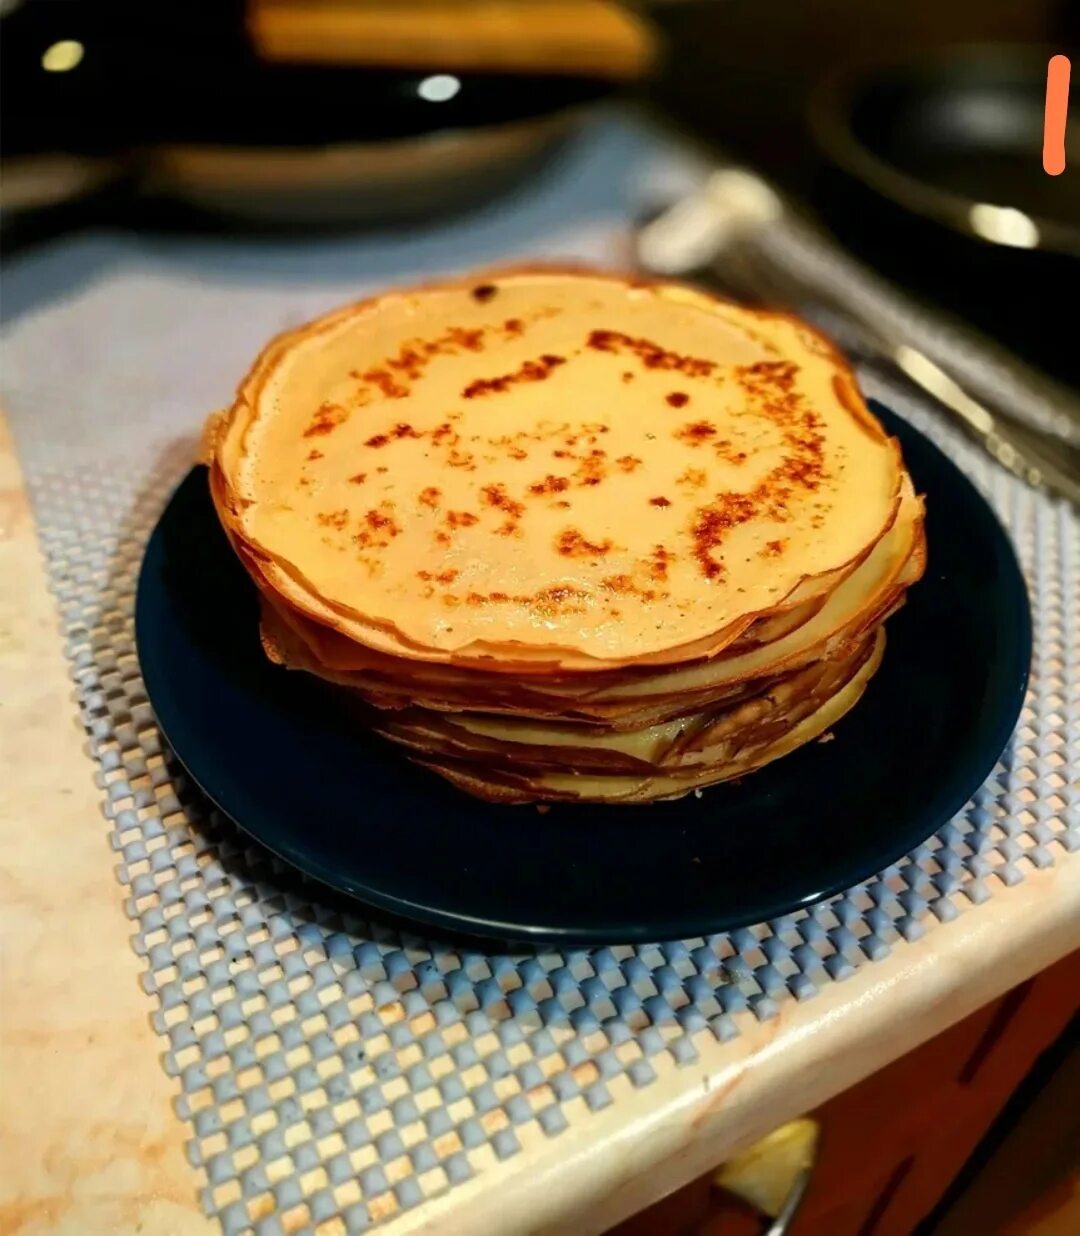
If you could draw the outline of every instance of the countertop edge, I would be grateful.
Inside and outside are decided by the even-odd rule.
[[[538,1154],[518,1155],[386,1226],[392,1235],[498,1231],[503,1236],[574,1231],[584,1236],[603,1231],[699,1176],[776,1127],[812,1109],[940,1033],[1000,995],[1080,947],[1080,863],[1072,856],[1052,868],[1039,870],[948,924],[935,923],[919,941],[898,943],[890,955],[825,988],[806,1002],[785,1002],[777,1016],[760,1023],[749,1013],[738,1016],[739,1037],[719,1044],[707,1030],[698,1038],[699,1058],[694,1064],[664,1069],[658,1079],[596,1115],[585,1112]]]
[[[186,1128],[172,1106],[178,1087],[160,1065],[164,1043],[150,1024],[155,1005],[140,987],[144,966],[132,949],[132,931],[109,843],[98,770],[85,752],[85,735],[72,702],[74,687],[63,651],[56,603],[48,590],[38,540],[6,420],[0,408],[0,768],[0,1133],[0,1229],[12,1236],[111,1236],[138,1230],[146,1236],[200,1236],[221,1228],[202,1214],[198,1194],[200,1180],[185,1155]]]

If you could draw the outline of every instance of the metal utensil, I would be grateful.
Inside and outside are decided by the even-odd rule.
[[[820,320],[856,357],[888,369],[933,398],[979,440],[994,459],[1027,482],[1080,502],[1080,404],[1070,395],[971,330],[911,300],[847,254],[815,226],[797,215],[763,178],[742,168],[728,168],[710,175],[699,190],[644,226],[636,237],[640,264],[657,273],[683,276],[703,271],[723,282],[739,296],[794,308]]]

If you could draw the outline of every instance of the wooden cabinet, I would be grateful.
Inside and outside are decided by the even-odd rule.
[[[1080,1005],[1080,954],[1073,954],[834,1099],[813,1113],[821,1128],[818,1159],[810,1186],[791,1229],[791,1236],[909,1236],[939,1202],[1039,1056],[1061,1036]],[[611,1236],[749,1236],[762,1230],[764,1224],[745,1204],[713,1188],[709,1178],[703,1178],[617,1227]]]

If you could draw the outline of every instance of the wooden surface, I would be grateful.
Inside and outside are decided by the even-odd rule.
[[[202,1183],[182,1155],[186,1131],[170,1109],[173,1090],[159,1063],[164,1044],[147,1024],[152,1002],[138,988],[139,963],[133,955],[92,763],[85,753],[55,615],[10,442],[0,429],[0,768],[0,924],[4,949],[0,1007],[0,1230],[7,1236],[60,1232],[80,1236],[138,1231],[146,1236],[217,1230],[199,1215],[195,1194]],[[777,1125],[822,1103],[960,1020],[1080,945],[1080,861],[1074,858],[1029,875],[946,925],[927,917],[925,935],[804,1002],[784,1001],[777,1016],[765,1022],[740,1014],[740,1036],[724,1044],[702,1037],[698,1061],[682,1068],[658,1057],[657,1080],[593,1114],[582,1099],[567,1131],[542,1140],[380,1229],[388,1233],[567,1232],[579,1236],[603,1230],[698,1176]]]
[[[1059,1046],[1040,1067],[1040,1088],[1026,1096],[1026,1105],[1003,1124],[1001,1139],[995,1139],[945,1211],[932,1236],[959,1236],[996,1230],[1003,1236],[1076,1236],[1080,1231],[1080,1038],[1080,1018]],[[1080,979],[1074,973],[1073,1004],[1080,1000]]]
[[[819,1166],[791,1236],[908,1236],[940,1200],[1040,1054],[1062,1033],[1080,1001],[1080,954],[1073,954],[830,1102],[821,1109],[822,1140]]]
[[[791,1228],[791,1236],[909,1236],[939,1203],[1039,1057],[1061,1035],[1080,1004],[1080,952],[1072,954],[810,1113],[819,1127],[818,1151],[811,1181]],[[744,1201],[714,1186],[711,1172],[612,1230],[607,1236],[760,1236],[762,1220]],[[1056,1201],[1062,1179],[1068,1191],[1068,1147],[1057,1144],[1072,1137],[1072,1153],[1080,1153],[1073,1130],[1080,1129],[1080,1116],[1061,1108],[1080,1099],[1080,1089],[1056,1095],[1056,1116],[1044,1111],[1020,1174],[1035,1186],[1022,1194],[1034,1216],[1040,1189],[1046,1191],[1048,1207]],[[945,1226],[941,1236],[996,1232],[993,1207],[984,1200]],[[1012,1178],[1014,1163],[1002,1160],[993,1170],[999,1178]],[[997,1215],[1003,1219],[1020,1207],[1005,1208],[999,1187]],[[1049,1169],[1039,1175],[1039,1160],[1050,1160]]]

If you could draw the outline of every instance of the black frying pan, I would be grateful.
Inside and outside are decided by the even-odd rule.
[[[1062,175],[1050,178],[1042,169],[1043,116],[1047,60],[1057,48],[986,47],[943,50],[923,58],[850,67],[833,74],[811,97],[811,127],[827,167],[817,190],[822,213],[842,239],[889,274],[954,309],[1053,372],[1080,385],[1080,365],[1075,344],[1075,310],[1061,315],[1044,308],[1052,298],[1068,305],[1080,273],[1080,88],[1074,87],[1065,143],[1070,164]]]
[[[556,148],[590,106],[618,92],[622,71],[565,71],[551,63],[529,70],[444,63],[436,56],[418,64],[288,61],[268,57],[251,34],[251,0],[216,0],[212,5],[147,3],[143,0],[11,0],[0,4],[0,74],[4,135],[0,209],[13,217],[101,193],[101,213],[116,218],[143,211],[122,189],[137,187],[156,200],[185,202],[245,222],[301,225],[382,221],[395,223],[468,205],[508,186]],[[643,25],[633,39],[645,66],[651,37]]]

